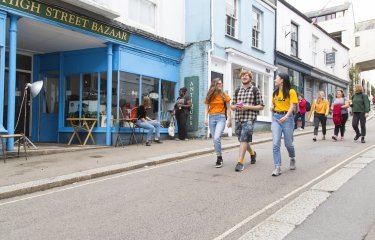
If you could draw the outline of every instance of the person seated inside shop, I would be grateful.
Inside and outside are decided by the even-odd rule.
[[[152,136],[155,130],[155,135],[154,142],[158,143],[162,143],[159,138],[160,138],[160,124],[158,121],[150,119],[147,115],[147,111],[152,108],[151,107],[151,102],[150,97],[147,96],[143,97],[142,105],[139,106],[137,112],[137,121],[136,123],[138,126],[148,130],[146,142],[146,146],[151,146],[151,142]]]

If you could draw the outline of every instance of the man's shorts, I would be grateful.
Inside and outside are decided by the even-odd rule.
[[[236,122],[235,125],[235,132],[238,137],[238,141],[241,142],[252,142],[252,138],[254,122],[252,121],[247,121],[245,122]]]

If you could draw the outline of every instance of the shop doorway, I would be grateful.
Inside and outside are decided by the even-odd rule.
[[[39,78],[43,80],[43,87],[40,93],[37,98],[39,103],[38,110],[38,142],[57,142],[58,138],[58,123],[59,101],[59,74],[55,73],[49,73],[45,74],[41,74]]]

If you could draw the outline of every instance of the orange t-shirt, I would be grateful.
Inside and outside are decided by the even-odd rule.
[[[209,109],[208,114],[225,114],[224,100],[221,95],[215,95],[209,105]],[[227,101],[228,103],[231,99],[225,92],[224,94],[226,103]]]

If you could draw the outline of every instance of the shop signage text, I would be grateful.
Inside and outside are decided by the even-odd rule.
[[[61,9],[57,7],[53,7],[36,1],[30,0],[0,0],[0,5],[31,14],[57,22],[82,29],[114,39],[124,42],[128,42],[129,33],[120,29],[94,20],[87,17],[78,15],[74,13]]]

